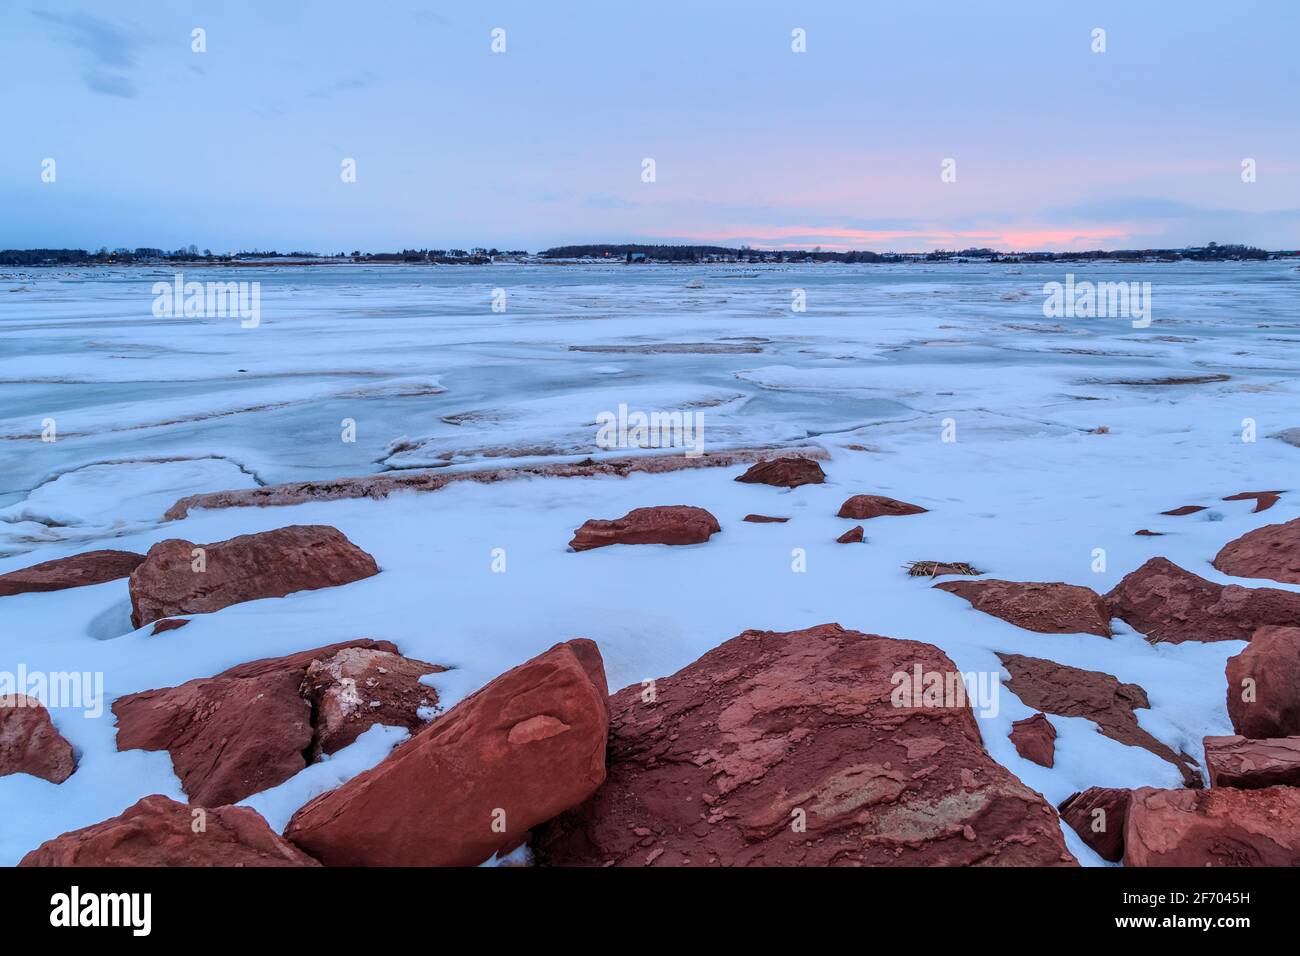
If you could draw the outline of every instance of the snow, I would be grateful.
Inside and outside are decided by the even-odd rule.
[[[7,479],[0,492],[0,573],[98,546],[141,551],[170,536],[204,543],[296,523],[332,524],[377,558],[381,574],[349,585],[232,606],[155,637],[130,628],[127,582],[0,598],[0,670],[102,672],[106,699],[204,676],[245,661],[361,637],[391,640],[406,654],[453,668],[427,677],[447,708],[500,673],[560,641],[583,635],[599,643],[612,689],[672,673],[747,628],[790,630],[825,623],[939,645],[964,672],[1003,673],[996,651],[1045,657],[1142,685],[1153,706],[1137,712],[1142,726],[1169,746],[1200,756],[1203,736],[1228,733],[1223,665],[1242,643],[1151,645],[1118,621],[1114,638],[1025,632],[904,573],[909,560],[967,560],[996,578],[1080,583],[1103,593],[1151,556],[1161,555],[1213,581],[1232,582],[1208,563],[1223,544],[1248,530],[1300,517],[1300,490],[1257,516],[1252,501],[1222,502],[1233,492],[1294,487],[1298,449],[1265,436],[1300,424],[1288,335],[1300,334],[1296,276],[1277,263],[1202,267],[1075,265],[1076,274],[1153,281],[1154,324],[1140,331],[1121,319],[1043,320],[1041,285],[1062,275],[1027,265],[1014,277],[980,266],[762,268],[742,282],[710,266],[706,294],[681,289],[698,270],[499,267],[486,276],[469,269],[249,271],[264,282],[262,327],[241,331],[237,322],[148,320],[150,274],[101,271],[58,281],[33,271],[22,282],[34,290],[0,312],[0,394],[7,422],[34,421],[30,437],[0,442]],[[195,510],[183,521],[160,523],[161,511],[184,494],[265,482],[371,473],[396,437],[414,435],[421,465],[456,450],[455,467],[511,462],[497,447],[554,445],[566,461],[587,454],[596,415],[621,403],[651,411],[732,395],[703,409],[708,449],[763,437],[825,446],[828,483],[786,490],[734,482],[742,466],[613,478],[456,482],[439,491],[261,509]],[[21,774],[0,779],[0,863],[11,864],[43,840],[116,814],[150,792],[183,799],[166,753],[117,752],[108,705],[98,718],[66,706],[51,713],[78,753],[79,770],[59,787]],[[1012,722],[1033,712],[1002,686],[996,712],[978,719],[988,753],[1054,804],[1086,786],[1179,786],[1177,770],[1148,752],[1103,738],[1088,720],[1049,716],[1059,735],[1054,769],[1021,760],[1007,736]],[[715,513],[724,530],[704,545],[566,549],[581,522],[656,504],[696,504]],[[375,727],[350,747],[247,802],[279,827],[299,805],[383,758],[402,732]],[[866,545],[834,543],[854,522],[834,517],[842,500],[857,492],[889,495],[930,508],[926,514],[866,521]],[[618,354],[570,352],[573,343],[708,342],[758,337],[763,354]],[[221,367],[257,369],[256,392],[291,405],[249,411]],[[38,424],[47,412],[94,424],[89,434],[40,443]],[[1099,382],[1227,372],[1229,381],[1195,385],[1127,386]],[[489,312],[491,287],[510,290],[508,314]],[[1102,862],[1065,827],[1067,843],[1083,863]],[[808,313],[790,314],[790,288],[807,288]],[[786,524],[745,524],[749,512],[791,516]],[[1212,509],[1179,519],[1159,513],[1184,503]],[[340,442],[341,418],[357,419],[357,443]],[[1243,419],[1254,421],[1259,441],[1242,441]],[[806,572],[792,570],[796,548],[806,555]],[[447,389],[411,392],[412,381]]]

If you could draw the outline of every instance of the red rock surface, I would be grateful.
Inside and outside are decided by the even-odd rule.
[[[1223,501],[1233,501],[1254,499],[1256,503],[1252,513],[1258,513],[1269,509],[1280,500],[1281,491],[1261,491],[1257,492],[1244,492],[1224,497]]]
[[[1204,741],[1206,761],[1212,787],[1232,787],[1244,789],[1256,789],[1275,785],[1300,786],[1300,736],[1253,740],[1238,735],[1206,737]]]
[[[1206,506],[1192,505],[1185,505],[1167,511],[1161,512],[1162,515],[1173,516],[1184,516],[1206,510]]]
[[[1124,849],[1124,835],[1131,792],[1126,789],[1091,787],[1066,799],[1059,807],[1061,817],[1080,837],[1085,843],[1107,861],[1116,862],[1122,860]]]
[[[781,457],[758,462],[734,480],[747,483],[758,483],[783,487],[796,487],[811,483],[824,483],[825,475],[819,464],[810,458],[798,457]]]
[[[670,505],[634,509],[623,517],[612,520],[590,519],[577,529],[568,546],[575,551],[583,551],[614,544],[649,544],[686,545],[706,542],[711,535],[721,530],[718,520],[709,512],[701,508],[683,505]]]
[[[1146,691],[1137,684],[1119,682],[1113,675],[1066,666],[1050,660],[1000,653],[998,657],[1011,675],[1005,686],[1028,706],[1054,715],[1087,718],[1097,723],[1099,732],[1120,743],[1145,749],[1178,768],[1187,786],[1198,787],[1202,784],[1197,762],[1188,755],[1177,753],[1141,728],[1134,709],[1150,707]]]
[[[196,679],[174,687],[147,691],[121,697],[111,706],[118,722],[117,749],[167,750],[187,795],[193,802],[207,806],[232,803],[280,783],[307,766],[304,754],[317,745],[311,704],[301,693],[307,671],[314,660],[328,661],[344,649],[355,647],[393,653],[397,650],[388,642],[358,640],[243,664],[209,678]],[[368,707],[355,715],[355,722],[347,731],[354,737],[375,721]]]
[[[926,513],[927,509],[916,505],[883,496],[862,494],[852,496],[843,503],[837,514],[838,517],[859,520],[864,520],[882,516],[902,516]]]
[[[1089,588],[1061,583],[1016,582],[993,579],[976,581],[954,581],[942,582],[933,586],[966,599],[978,610],[1000,618],[1025,629],[1042,633],[1085,633],[1110,637],[1110,614],[1104,599]]]
[[[194,808],[159,795],[145,797],[118,816],[49,840],[25,855],[19,865],[26,867],[267,867],[316,866],[320,865],[274,833],[257,811],[245,807],[221,806],[208,809]]]
[[[604,781],[609,715],[603,666],[595,643],[581,639],[565,642],[508,671],[434,721],[377,766],[307,804],[292,818],[285,836],[327,865],[471,866],[520,843],[530,829],[585,800]]]
[[[1270,624],[1300,624],[1300,594],[1275,588],[1248,588],[1237,585],[1221,585],[1202,578],[1161,557],[1155,557],[1127,575],[1105,596],[1112,616],[1123,620],[1153,643],[1195,641],[1250,640],[1257,628]]]
[[[1137,536],[1164,536],[1164,533],[1156,532],[1146,529],[1141,529],[1133,533]]]
[[[1300,866],[1300,787],[1271,787],[1257,790],[1218,788],[1204,790],[1140,788],[1132,793],[1125,833],[1125,865],[1130,866],[1194,867],[1215,866]]]
[[[412,732],[422,729],[426,722],[420,718],[421,709],[437,707],[438,699],[436,690],[419,682],[422,675],[446,671],[444,667],[405,657],[392,652],[370,648],[347,647],[330,656],[314,660],[307,667],[301,690],[312,706],[315,730],[312,746],[313,761],[322,754],[330,754],[350,744],[363,732],[376,723],[392,726],[402,726]]]
[[[560,478],[573,477],[624,477],[634,474],[664,474],[678,471],[732,466],[770,457],[775,453],[772,448],[735,448],[707,451],[697,456],[678,454],[649,454],[573,462],[550,462],[534,465],[449,472],[439,469],[385,473],[374,475],[292,483],[193,495],[180,499],[164,514],[164,520],[181,520],[194,508],[208,509],[294,505],[306,502],[348,499],[384,499],[397,492],[432,492],[460,482],[494,483],[530,477]],[[788,453],[811,459],[824,459],[829,456],[822,447],[810,446],[784,450]]]
[[[1043,713],[1037,713],[1029,717],[1014,722],[1009,736],[1021,757],[1045,767],[1050,768],[1054,766],[1054,747],[1057,734],[1055,728]]]
[[[183,627],[189,623],[189,619],[185,618],[166,618],[155,621],[151,631],[151,636],[177,629]]]
[[[932,645],[859,633],[830,624],[791,633],[746,631],[649,688],[636,684],[613,695],[608,780],[590,800],[539,830],[533,846],[540,864],[597,866],[756,865],[1061,865],[1075,862],[1065,848],[1056,814],[1041,798],[985,753],[973,713],[963,694],[946,700],[906,695],[916,669],[952,688],[962,686],[955,664]]]
[[[76,767],[74,753],[70,744],[54,727],[47,709],[35,698],[19,694],[0,695],[0,777],[15,773],[29,774],[57,784],[71,776]]]
[[[337,528],[315,525],[296,525],[204,545],[178,539],[168,539],[151,547],[143,563],[131,574],[132,623],[137,628],[163,617],[214,611],[241,602],[350,583],[379,573],[373,558],[350,542]],[[201,547],[205,550],[206,571],[193,571],[193,549]]]
[[[1226,574],[1249,578],[1264,578],[1286,583],[1300,583],[1300,517],[1282,524],[1269,525],[1246,534],[1224,546],[1213,560],[1214,566]]]
[[[750,514],[745,516],[742,520],[753,523],[784,523],[788,521],[789,517],[779,517],[754,514]]]
[[[1227,708],[1234,730],[1243,736],[1259,739],[1300,735],[1300,627],[1265,627],[1258,630],[1247,648],[1227,660],[1225,670],[1227,681]]]
[[[862,543],[864,540],[864,530],[862,526],[858,525],[844,533],[836,539],[838,543]]]
[[[49,561],[0,575],[0,597],[31,592],[44,592],[96,584],[128,576],[144,560],[144,556],[136,553],[117,550],[98,550]]]

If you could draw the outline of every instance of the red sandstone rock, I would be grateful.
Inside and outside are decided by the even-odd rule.
[[[1144,787],[1133,791],[1125,831],[1125,865],[1131,866],[1199,867],[1210,866],[1300,866],[1300,788],[1280,786],[1254,790],[1227,788],[1162,790]]]
[[[77,769],[72,747],[54,727],[48,712],[38,699],[21,694],[0,695],[0,777],[15,773],[26,773],[57,784],[67,779]]]
[[[1150,706],[1146,692],[1139,685],[1119,682],[1113,675],[1070,667],[1050,660],[1002,653],[997,655],[1012,676],[1005,686],[1028,706],[1052,714],[1087,718],[1097,723],[1099,732],[1120,743],[1145,749],[1173,764],[1181,773],[1187,786],[1198,787],[1202,785],[1197,762],[1188,755],[1176,753],[1141,727],[1133,710]]]
[[[1162,515],[1173,516],[1184,516],[1206,510],[1206,506],[1188,505],[1184,505],[1168,511],[1161,512]]]
[[[1240,736],[1207,736],[1204,741],[1206,761],[1212,787],[1233,787],[1243,789],[1255,789],[1277,785],[1300,786],[1300,736],[1253,740]]]
[[[144,560],[144,556],[136,553],[117,550],[98,550],[52,560],[0,575],[0,597],[31,592],[44,592],[97,584],[128,576]]]
[[[836,539],[838,543],[862,543],[864,540],[864,530],[862,526],[858,525],[844,533]]]
[[[297,525],[200,546],[182,539],[169,539],[152,546],[142,564],[131,574],[132,623],[137,628],[163,617],[213,611],[241,602],[349,583],[379,573],[373,558],[350,542],[337,528],[315,525]],[[194,549],[202,547],[205,570],[194,570]]]
[[[541,864],[601,866],[756,865],[1063,865],[1075,862],[1065,848],[1055,811],[985,752],[959,673],[950,659],[932,645],[859,633],[830,624],[788,633],[746,631],[648,689],[636,684],[612,696],[609,778],[590,800],[538,831],[533,847]]]
[[[1250,578],[1264,578],[1287,583],[1300,583],[1300,517],[1282,524],[1270,525],[1245,534],[1224,546],[1213,560],[1214,566],[1226,574]]]
[[[1124,835],[1131,792],[1126,789],[1092,787],[1079,793],[1072,794],[1059,807],[1061,818],[1070,825],[1085,843],[1107,861],[1116,862],[1122,859],[1124,851]]]
[[[747,483],[757,483],[785,487],[795,487],[811,483],[824,483],[825,475],[819,464],[812,459],[801,457],[781,457],[758,462],[734,480]]]
[[[422,729],[426,721],[420,717],[438,705],[437,691],[419,681],[423,675],[445,671],[444,667],[408,658],[388,651],[348,646],[329,657],[314,660],[308,665],[301,689],[313,708],[315,735],[312,746],[312,760],[351,744],[363,732],[375,723],[404,727],[412,732]]]
[[[568,546],[575,551],[582,551],[614,544],[651,544],[684,545],[707,542],[711,535],[721,530],[716,518],[706,510],[697,507],[682,505],[636,508],[621,518],[612,520],[590,519],[577,529]]]
[[[1280,500],[1281,491],[1261,491],[1257,492],[1244,492],[1224,497],[1223,501],[1233,501],[1254,499],[1256,503],[1252,513],[1258,513],[1269,509]]]
[[[1029,630],[1044,633],[1086,633],[1110,637],[1110,614],[1103,598],[1089,588],[1061,583],[1016,582],[993,579],[979,581],[951,581],[938,583],[935,587],[966,599],[977,609]]]
[[[843,503],[837,515],[838,517],[862,520],[883,516],[902,516],[926,513],[927,509],[916,505],[883,496],[861,494],[850,497]]]
[[[742,520],[753,523],[784,523],[788,521],[789,517],[778,517],[755,514],[750,514],[745,516]]]
[[[168,750],[184,790],[193,802],[208,806],[232,803],[280,783],[307,766],[304,755],[315,743],[312,706],[300,691],[309,666],[315,659],[328,660],[346,648],[357,647],[394,653],[396,649],[391,643],[359,640],[244,664],[208,678],[194,679],[178,686],[123,696],[111,705],[118,722],[117,749]],[[356,734],[375,722],[371,720],[356,730]],[[364,721],[371,715],[363,712],[358,719]]]
[[[1226,662],[1228,714],[1237,733],[1249,738],[1262,739],[1300,735],[1300,627],[1263,627],[1256,632],[1249,646]]]
[[[191,807],[154,794],[139,801],[118,816],[47,841],[24,856],[19,866],[62,867],[267,867],[320,866],[316,862],[273,832],[258,812],[246,807],[222,806],[206,809]]]
[[[181,628],[189,623],[189,619],[185,618],[165,618],[155,622],[151,631],[151,636]]]
[[[1153,643],[1195,641],[1250,640],[1257,628],[1270,624],[1300,624],[1300,593],[1271,588],[1248,588],[1237,585],[1222,585],[1209,581],[1179,567],[1163,557],[1155,557],[1127,575],[1105,596],[1112,616],[1122,619]]]
[[[1009,736],[1021,757],[1045,767],[1050,768],[1054,766],[1054,747],[1056,736],[1055,728],[1043,713],[1037,713],[1027,718],[1013,722],[1012,729]]]
[[[1164,536],[1164,533],[1156,532],[1146,529],[1141,529],[1133,533],[1137,536]]]
[[[604,780],[609,715],[603,666],[595,643],[580,639],[562,643],[509,671],[448,711],[397,749],[384,762],[301,808],[290,822],[285,836],[327,865],[472,866],[518,844],[528,830],[585,800]]]

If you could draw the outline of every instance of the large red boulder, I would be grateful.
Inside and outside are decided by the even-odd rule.
[[[1060,816],[1079,836],[1085,843],[1107,861],[1116,862],[1122,860],[1124,849],[1124,834],[1131,791],[1126,789],[1091,787],[1084,791],[1072,794],[1059,807]]]
[[[1206,761],[1212,787],[1234,787],[1244,789],[1254,789],[1277,785],[1300,786],[1300,736],[1256,740],[1234,735],[1206,737],[1204,741]]]
[[[1225,574],[1249,578],[1264,578],[1286,583],[1300,583],[1300,517],[1284,523],[1266,526],[1248,533],[1226,544],[1215,557],[1213,565]]]
[[[816,460],[802,457],[779,457],[756,463],[734,480],[746,483],[759,483],[783,487],[795,487],[811,483],[823,483],[826,475]]]
[[[1125,833],[1125,864],[1129,866],[1193,867],[1216,866],[1300,866],[1300,788],[1277,786],[1253,790],[1230,788],[1163,790],[1145,787],[1132,792]]]
[[[924,513],[928,510],[919,506],[884,496],[860,494],[851,497],[843,503],[837,514],[838,517],[862,520],[883,516],[902,516]]]
[[[233,803],[282,782],[307,766],[307,757],[334,751],[377,722],[417,726],[421,697],[436,704],[435,691],[418,683],[418,676],[442,668],[397,656],[394,644],[363,639],[243,664],[209,678],[195,679],[174,687],[121,696],[111,707],[118,721],[117,749],[167,750],[185,791],[193,802],[209,806]],[[384,683],[366,687],[366,674]],[[380,662],[388,662],[389,674],[379,675]],[[362,675],[362,687],[346,683]],[[352,707],[351,694],[360,700]]]
[[[1271,588],[1249,588],[1236,585],[1221,585],[1202,578],[1174,564],[1164,557],[1154,557],[1127,575],[1105,596],[1112,616],[1122,619],[1153,643],[1195,641],[1250,640],[1256,629],[1267,624],[1300,624],[1300,593]]]
[[[73,749],[66,739],[55,729],[46,708],[35,698],[20,694],[0,695],[0,777],[15,773],[25,773],[56,783],[61,783],[74,773],[76,765]]]
[[[436,719],[377,766],[307,804],[294,815],[284,835],[326,865],[471,866],[519,845],[530,829],[585,800],[604,780],[609,717],[604,667],[595,643],[581,638],[560,644],[505,673]]]
[[[1248,646],[1240,653],[1227,660],[1225,670],[1227,681],[1227,708],[1234,730],[1245,737],[1257,739],[1300,736],[1300,627],[1265,627],[1258,630]]]
[[[671,676],[613,694],[608,779],[590,800],[540,830],[532,846],[541,864],[598,866],[763,865],[1072,865],[1053,808],[987,755],[957,667],[934,645],[859,633],[830,624],[791,633],[746,631]]]
[[[1146,691],[1137,684],[1119,682],[1113,675],[1071,667],[1049,660],[999,652],[998,656],[1012,677],[1004,685],[1028,706],[1047,713],[1070,717],[1083,717],[1096,722],[1100,733],[1120,743],[1145,749],[1175,766],[1188,786],[1199,787],[1202,783],[1197,762],[1187,754],[1177,753],[1141,727],[1134,709],[1150,707]]]
[[[976,581],[954,581],[942,582],[933,586],[968,600],[978,610],[1003,619],[1025,629],[1042,633],[1085,633],[1110,637],[1110,613],[1104,599],[1089,588],[1062,583],[1017,582],[994,579]]]
[[[575,551],[582,551],[614,544],[650,544],[683,545],[702,543],[721,530],[718,520],[704,508],[682,505],[636,508],[623,517],[612,520],[590,519],[577,529],[568,546]]]
[[[18,865],[28,867],[303,867],[320,865],[272,831],[259,813],[247,807],[221,806],[208,809],[188,806],[159,795],[145,797],[118,816],[87,827],[62,834],[26,854]]]
[[[296,525],[204,545],[171,538],[154,545],[130,577],[133,625],[137,628],[163,617],[213,611],[242,602],[350,583],[379,573],[375,560],[332,526]]]
[[[1019,755],[1025,759],[1051,769],[1054,765],[1055,729],[1044,713],[1036,713],[1027,718],[1013,722],[1012,729],[1009,736]]]
[[[120,550],[98,550],[48,561],[0,575],[0,597],[22,593],[51,591],[97,584],[128,576],[144,559],[144,555]]]

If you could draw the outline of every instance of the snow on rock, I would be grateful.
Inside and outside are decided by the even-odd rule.
[[[582,802],[605,780],[605,753],[609,722],[606,681],[600,654],[593,642],[577,638],[559,645],[507,672],[441,716],[379,764],[311,802],[295,814],[284,835],[326,865],[476,865],[518,847],[531,828]]]
[[[213,676],[118,698],[112,708],[118,722],[117,749],[167,750],[186,793],[195,803],[210,806],[235,802],[287,780],[308,765],[305,755],[327,753],[354,740],[364,730],[378,722],[420,726],[416,709],[437,694],[417,683],[419,675],[437,670],[436,666],[401,658],[392,644],[367,639],[246,663]]]
[[[562,866],[787,865],[1067,865],[1076,862],[1065,846],[1054,808],[986,754],[968,702],[898,695],[898,673],[910,679],[914,668],[951,678],[956,664],[932,645],[854,632],[829,624],[793,632],[745,631],[675,674],[654,681],[651,695],[643,685],[629,686],[611,697],[609,777],[590,800],[544,827],[533,844],[539,863]]]
[[[263,818],[251,808],[228,806],[206,808],[186,806],[161,795],[150,795],[137,802],[120,815],[47,841],[24,856],[20,866],[59,867],[155,867],[162,866],[279,867],[316,866],[320,865],[272,831]]]
[[[180,539],[168,539],[153,546],[130,578],[133,624],[138,628],[157,619],[179,614],[211,612],[241,602],[350,583],[379,573],[374,559],[333,527],[298,525],[203,545]]]
[[[998,654],[1000,659],[1012,676],[1006,687],[1027,705],[1048,713],[1071,717],[1084,717],[1095,722],[1100,733],[1121,743],[1146,749],[1177,767],[1189,787],[1202,785],[1196,761],[1185,754],[1178,754],[1143,729],[1134,711],[1138,708],[1149,708],[1150,702],[1145,690],[1138,685],[1121,683],[1113,675],[1070,667],[1053,661],[1010,654]]]

